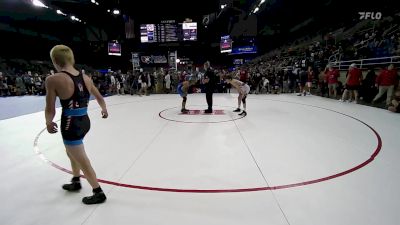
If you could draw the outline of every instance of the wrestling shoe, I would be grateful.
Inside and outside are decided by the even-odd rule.
[[[93,195],[91,196],[84,197],[82,200],[83,203],[87,205],[98,204],[105,202],[106,200],[107,199],[105,194],[102,191],[98,193],[93,193]]]
[[[240,112],[241,110],[242,109],[238,108],[233,111],[234,112]]]
[[[64,184],[62,187],[64,190],[72,192],[80,190],[82,187],[80,181],[71,180],[71,183],[69,184]]]
[[[208,109],[204,111],[204,113],[209,114],[213,113],[213,110],[209,109]]]
[[[241,111],[243,112],[237,115],[241,116],[247,116],[247,112],[246,111]]]
[[[181,113],[188,113],[190,111],[186,109],[181,109]]]

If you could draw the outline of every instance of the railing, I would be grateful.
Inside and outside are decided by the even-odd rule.
[[[400,30],[400,27],[398,27],[398,28],[394,30],[387,34],[388,36],[391,35]]]
[[[353,60],[345,61],[331,62],[332,66],[339,69],[340,70],[346,70],[348,69],[350,65],[354,63],[358,68],[363,69],[373,66],[388,65],[386,64],[392,63],[396,65],[400,65],[400,56],[394,56],[390,57],[372,58],[365,59]]]
[[[382,36],[390,35],[392,30],[398,26],[396,23],[395,25],[394,25],[387,29],[383,32]]]
[[[341,57],[341,52],[340,54],[339,50],[337,50],[328,58],[328,62],[334,62],[332,63],[339,61],[340,61]]]

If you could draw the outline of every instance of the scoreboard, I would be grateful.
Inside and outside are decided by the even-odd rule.
[[[145,25],[140,25],[140,32],[141,42],[144,43],[148,43],[157,42],[158,38],[156,26],[155,24],[143,24]]]
[[[191,41],[197,41],[197,23],[177,23],[173,22],[171,23],[149,24],[144,24],[140,25],[140,35],[142,43],[160,43],[168,42]]]
[[[178,24],[158,24],[157,29],[158,27],[159,38],[159,42],[175,42],[179,41],[179,29]]]

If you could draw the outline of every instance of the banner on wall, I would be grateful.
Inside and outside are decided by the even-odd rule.
[[[177,60],[177,52],[175,51],[171,52],[168,53],[169,58],[168,56],[168,62],[169,68],[176,69],[177,65],[176,58]]]
[[[255,46],[242,46],[244,47],[239,47],[233,48],[231,53],[230,53],[231,55],[246,54],[253,54],[257,53],[257,47]]]
[[[141,58],[140,59],[141,63],[149,65],[150,64],[167,64],[168,62],[168,60],[166,56],[164,55],[143,55],[139,57]]]
[[[139,53],[132,53],[132,62],[134,69],[141,67],[140,66],[140,62]]]

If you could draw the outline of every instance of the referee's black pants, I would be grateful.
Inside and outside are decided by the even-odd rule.
[[[205,87],[206,99],[208,107],[208,110],[212,110],[213,106],[212,108],[213,102],[213,98],[214,86],[209,84]]]
[[[210,91],[207,90],[206,93],[206,99],[208,107],[208,110],[212,110],[213,100],[213,92],[212,90]]]

